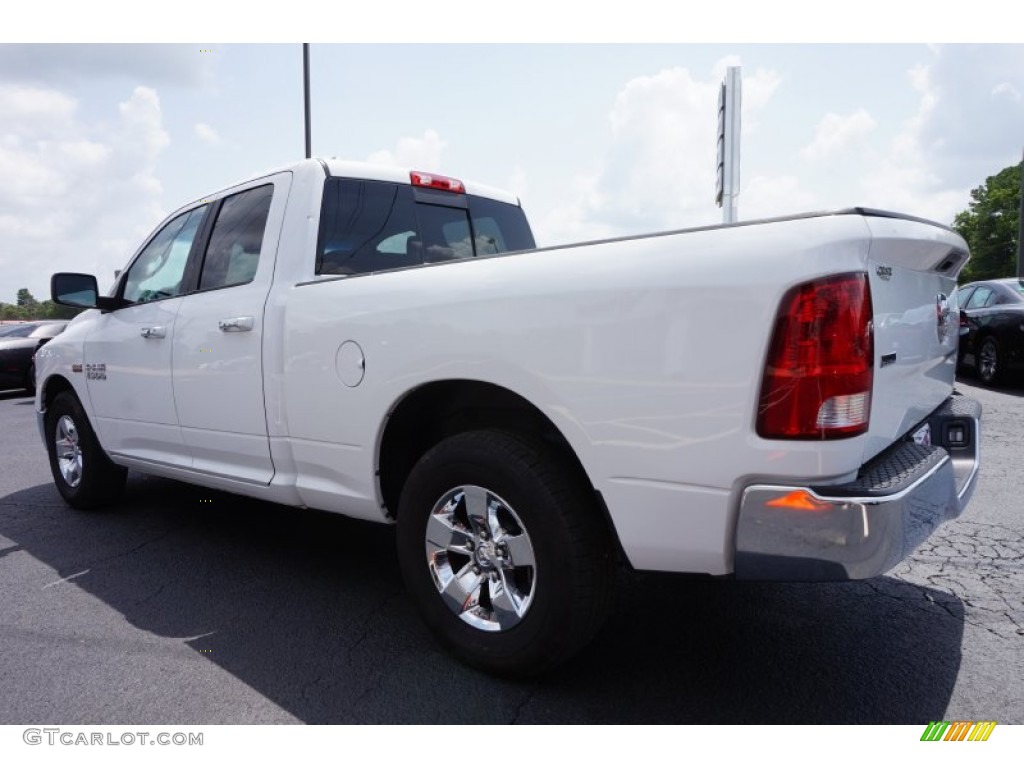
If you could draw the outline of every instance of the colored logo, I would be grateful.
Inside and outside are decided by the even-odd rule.
[[[998,722],[994,721],[931,721],[921,737],[920,741],[987,741]]]

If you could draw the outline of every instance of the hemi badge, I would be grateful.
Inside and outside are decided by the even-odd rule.
[[[72,367],[72,372],[75,373],[80,373],[84,370],[82,364],[73,364]]]

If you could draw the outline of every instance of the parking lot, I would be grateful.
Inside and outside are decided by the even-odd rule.
[[[1024,386],[985,390],[968,378],[959,387],[984,405],[983,473],[971,505],[961,518],[942,527],[912,558],[883,578],[844,584],[754,584],[623,573],[615,612],[597,640],[569,665],[543,680],[519,684],[490,678],[459,665],[438,648],[422,626],[399,580],[392,529],[315,512],[290,509],[132,473],[123,503],[115,510],[90,514],[67,509],[52,484],[29,398],[15,392],[0,393],[0,723],[797,723],[923,723],[942,718],[1024,723],[1024,479],[1020,433],[1024,424]]]

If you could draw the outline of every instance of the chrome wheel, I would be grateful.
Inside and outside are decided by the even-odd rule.
[[[991,338],[986,338],[982,345],[978,355],[978,373],[980,378],[987,383],[994,381],[998,373],[998,350],[995,341]]]
[[[65,483],[72,488],[77,487],[81,481],[83,465],[79,434],[76,425],[70,416],[64,415],[57,420],[55,439],[55,452],[60,473]]]
[[[425,540],[427,564],[435,586],[447,607],[465,623],[482,630],[494,632],[507,630],[519,624],[527,614],[536,590],[536,563],[533,547],[528,534],[519,517],[509,504],[497,495],[480,486],[466,485],[449,490],[434,505],[427,522]]]

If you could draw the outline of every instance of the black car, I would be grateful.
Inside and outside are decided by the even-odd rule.
[[[63,331],[68,321],[40,321],[0,327],[0,390],[11,389],[24,389],[31,393],[35,391],[35,381],[34,354],[40,347]]]
[[[990,385],[1001,380],[1011,369],[1024,369],[1024,287],[1016,277],[971,283],[960,287],[957,294],[960,313],[961,338],[958,362],[962,365],[972,365],[981,381]]]

